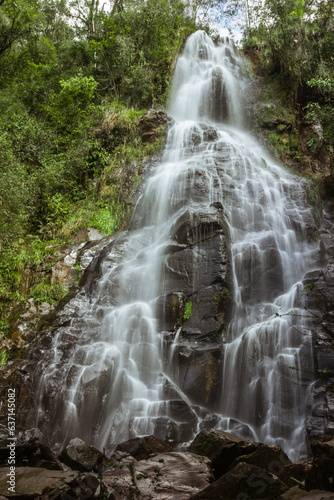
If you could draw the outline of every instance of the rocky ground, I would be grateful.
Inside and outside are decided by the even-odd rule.
[[[14,474],[10,477],[8,464],[9,450],[5,441],[0,449],[0,499],[15,499],[58,500],[62,499],[157,500],[250,500],[254,499],[279,500],[334,500],[334,440],[313,442],[311,446],[313,455],[312,460],[292,464],[287,456],[278,446],[261,444],[239,438],[222,431],[204,429],[200,432],[185,451],[175,451],[165,442],[154,436],[132,439],[118,445],[110,458],[79,439],[73,439],[58,457],[37,439],[18,441],[15,452],[15,486],[9,490]]]

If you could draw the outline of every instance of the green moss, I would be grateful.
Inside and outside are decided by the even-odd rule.
[[[81,266],[77,263],[74,267],[75,270],[74,285],[77,286],[79,282],[82,275],[82,270]]]
[[[185,310],[183,316],[183,320],[186,321],[190,319],[192,311],[192,302],[187,302],[185,308]]]
[[[314,206],[314,207],[318,205],[319,200],[318,195],[318,191],[315,185],[313,184],[308,184],[306,188],[307,196],[309,203]]]
[[[214,444],[218,441],[214,436],[210,435],[199,434],[196,440],[197,441],[195,446],[196,450],[199,454],[203,454],[208,446]]]
[[[276,132],[270,132],[267,136],[269,141],[271,145],[278,154],[280,158],[285,159],[287,156],[296,161],[300,161],[301,157],[299,150],[298,139],[294,132],[289,132],[289,134],[283,134]],[[282,127],[282,125],[277,126],[278,131],[280,126]]]
[[[2,349],[0,352],[0,366],[5,366],[7,362],[8,355],[8,351],[7,353],[6,349]]]
[[[230,291],[225,287],[219,292],[211,297],[211,301],[217,304],[230,298],[231,296]]]
[[[148,478],[148,474],[144,473],[146,474],[137,474],[136,479],[139,480],[146,478]]]
[[[275,79],[267,79],[265,85],[265,89],[262,96],[262,101],[266,103],[265,105],[255,105],[255,114],[257,123],[262,132],[267,138],[271,146],[277,153],[280,159],[285,161],[292,160],[298,163],[301,159],[301,153],[299,147],[298,122],[298,118],[296,110],[283,90],[280,82]]]
[[[35,236],[28,235],[25,239],[21,238],[3,247],[0,251],[0,333],[7,337],[11,336],[13,324],[18,320],[27,300],[31,297],[35,295],[38,300],[42,298],[45,294],[55,301],[58,296],[62,296],[62,292],[55,285],[50,288],[50,284],[47,284],[46,276],[50,271],[56,261],[55,250]]]
[[[46,282],[41,282],[32,289],[30,294],[36,304],[40,304],[44,302],[48,303],[53,304],[57,303],[66,293],[60,282],[56,282],[52,283]]]

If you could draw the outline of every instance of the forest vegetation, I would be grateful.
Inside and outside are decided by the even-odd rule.
[[[128,211],[127,205],[120,192],[117,173],[119,169],[161,150],[162,143],[143,145],[136,134],[136,119],[151,107],[163,107],[166,103],[173,66],[184,38],[198,28],[181,0],[116,1],[111,3],[109,11],[100,7],[98,0],[31,0],[2,0],[0,7],[0,196],[1,211],[0,232],[0,270],[1,332],[7,336],[22,304],[31,296],[36,301],[56,302],[62,296],[62,289],[46,283],[25,283],[24,271],[28,266],[33,271],[46,259],[51,267],[55,245],[68,241],[80,228],[92,226],[105,236],[122,227]],[[108,129],[108,134],[100,133],[103,128]]]
[[[334,156],[333,152],[334,142],[334,13],[333,1],[328,0],[255,0],[251,2],[245,0],[244,8],[246,20],[245,25],[244,50],[257,59],[258,68],[265,77],[270,96],[270,88],[274,88],[281,97],[286,106],[295,116],[296,140],[294,146],[294,157],[303,164],[302,154],[317,156],[323,148],[327,153],[329,170],[325,184],[329,195],[333,196]],[[306,128],[310,129],[306,135],[307,150],[300,150],[300,133]],[[285,147],[283,143],[274,140],[274,145]]]
[[[121,168],[161,151],[162,141],[144,145],[136,132],[137,119],[149,108],[162,108],[166,105],[173,69],[178,52],[185,38],[200,27],[215,34],[215,28],[210,25],[210,9],[232,13],[243,12],[243,44],[241,50],[255,58],[260,73],[265,76],[269,87],[281,95],[296,117],[296,128],[308,124],[322,133],[312,132],[308,139],[310,154],[317,154],[319,148],[325,146],[331,157],[330,174],[325,183],[334,185],[334,110],[334,31],[332,0],[233,0],[229,2],[220,0],[183,1],[179,0],[114,0],[101,5],[98,0],[0,0],[0,329],[3,338],[12,336],[12,326],[29,297],[37,302],[57,302],[64,293],[63,287],[46,282],[26,281],[24,271],[28,266],[32,271],[44,262],[51,268],[56,246],[67,241],[81,228],[94,227],[104,236],[123,227],[129,212],[127,201],[120,192],[119,173]],[[296,143],[293,156],[298,159],[301,154]],[[3,349],[0,362],[5,360],[7,354]]]

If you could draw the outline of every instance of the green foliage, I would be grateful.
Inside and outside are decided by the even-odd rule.
[[[185,306],[185,310],[183,315],[183,319],[186,321],[190,319],[192,311],[192,302],[187,302]]]
[[[316,93],[312,96],[319,100],[315,102],[312,100],[305,106],[304,111],[306,112],[305,119],[308,123],[320,125],[324,135],[324,141],[331,147],[333,147],[334,143],[334,78],[322,78],[318,77],[307,81],[308,87],[315,89]],[[319,147],[319,139],[313,136],[309,141],[308,145],[313,152],[316,152]],[[332,165],[332,176],[334,176],[334,168]]]
[[[185,5],[179,0],[150,0],[131,6],[110,16],[105,17],[99,37],[95,37],[90,43],[97,58],[106,62],[99,70],[96,77],[101,83],[105,91],[115,92],[116,96],[128,104],[146,107],[165,102],[175,57],[185,35],[194,31],[195,27],[194,23],[185,17]]]
[[[78,264],[76,264],[74,268],[75,269],[75,273],[74,284],[76,287],[79,283],[80,279],[82,275],[82,269],[80,265]]]
[[[53,304],[57,302],[65,295],[66,291],[62,287],[61,283],[57,282],[52,283],[46,282],[40,282],[31,290],[30,294],[36,304],[40,304],[44,302],[51,304]]]
[[[25,269],[34,268],[44,262],[47,257],[52,257],[54,250],[47,247],[45,243],[41,241],[36,237],[31,236],[25,240],[20,239],[12,242],[10,246],[5,246],[1,249],[0,256],[0,300],[5,302],[14,300],[19,301],[24,300],[24,293],[25,277],[23,272]]]
[[[260,1],[256,0],[249,5],[249,19],[248,28],[245,33],[245,49],[256,58],[263,73],[271,78],[284,95],[283,100],[289,107],[293,107],[301,128],[305,128],[307,132],[306,143],[310,151],[310,156],[323,152],[330,158],[328,162],[331,173],[330,178],[325,181],[328,194],[334,194],[334,159],[332,151],[334,139],[334,61],[332,56],[334,49],[334,22],[331,0],[315,3],[311,0],[268,0]],[[298,161],[302,158],[298,147],[299,133],[295,128],[296,135],[291,145],[291,133],[286,135],[274,132],[269,139],[274,147],[282,153]]]
[[[303,288],[302,293],[303,294],[308,294],[306,293],[310,292],[314,290],[314,283],[313,285],[312,283],[307,285]]]
[[[266,0],[262,2],[254,2],[250,9],[250,22],[249,29],[246,35],[247,43],[255,47],[265,70],[277,75],[284,84],[287,91],[294,101],[300,98],[300,93],[306,92],[306,83],[311,75],[315,75],[312,80],[315,85],[321,80],[323,86],[329,85],[332,79],[333,63],[331,56],[334,46],[333,19],[331,13],[331,4],[330,0],[316,4],[311,0]]]
[[[332,373],[332,371],[327,367],[323,368],[325,369],[319,369],[318,372],[324,375],[331,375]]]
[[[0,11],[0,55],[10,51],[10,50],[14,51],[19,44],[26,44],[35,39],[35,31],[41,19],[39,10],[40,6],[40,2],[37,0],[31,0],[29,3],[22,0],[8,0],[1,2]]]
[[[8,356],[8,352],[4,349],[3,348],[0,352],[0,367],[6,365]]]
[[[310,204],[315,208],[319,208],[320,201],[319,197],[319,193],[317,187],[313,184],[308,184],[306,188],[307,197]],[[307,287],[304,288],[307,289]]]
[[[231,297],[231,293],[226,287],[216,294],[213,295],[211,299],[211,301],[218,305],[219,304],[226,301],[227,300]]]
[[[19,312],[31,295],[29,291],[38,285],[38,281],[44,278],[44,272],[36,272],[42,263],[45,273],[55,263],[54,250],[44,242],[35,236],[29,235],[24,239],[12,240],[10,246],[8,243],[0,249],[0,333],[6,337],[10,337],[12,325],[17,319],[15,311]],[[56,287],[51,288],[51,299],[55,300],[59,291]],[[36,297],[38,299],[38,288]]]
[[[297,115],[293,107],[286,104],[283,93],[279,85],[271,79],[269,79],[266,86],[266,90],[264,94],[265,105],[255,105],[254,109],[254,113],[261,129],[265,134],[270,144],[282,160],[287,161],[291,160],[298,161],[300,160],[299,140]],[[285,106],[280,103],[284,102]]]
[[[51,105],[46,106],[52,120],[63,134],[66,134],[67,138],[72,135],[81,134],[88,128],[90,115],[94,112],[93,103],[93,99],[98,83],[94,80],[93,76],[87,77],[80,74],[65,80],[60,80],[61,91],[52,97]]]
[[[274,132],[270,132],[267,136],[271,145],[272,145],[275,150],[279,153],[281,158],[286,158],[284,157],[289,156],[295,159],[299,159],[298,145],[298,141],[296,137],[291,134],[282,134]]]
[[[3,320],[0,320],[0,334],[6,336],[7,336],[10,330],[10,324],[8,321],[8,316],[4,314],[3,316],[2,314]]]
[[[334,79],[332,78],[325,78],[317,77],[307,81],[307,85],[310,87],[315,88],[321,92],[323,94],[329,94],[334,92]]]
[[[206,435],[200,433],[196,438],[195,441],[196,452],[201,455],[208,451],[208,449],[212,449],[216,444],[218,440],[213,436],[211,435],[206,436]]]
[[[184,3],[180,0],[115,1],[111,11],[101,10],[98,0],[32,0],[28,2],[21,0],[0,0],[0,303],[0,331],[9,337],[12,326],[28,298],[33,297],[36,303],[57,301],[64,293],[58,284],[51,284],[45,267],[51,266],[54,259],[47,243],[51,241],[66,241],[80,229],[95,228],[105,236],[122,228],[129,217],[131,192],[140,184],[140,162],[145,158],[161,152],[164,140],[163,134],[153,143],[143,145],[137,133],[137,120],[147,107],[165,103],[177,54],[185,36],[196,30],[194,19],[189,18]],[[76,282],[82,273],[77,270]]]

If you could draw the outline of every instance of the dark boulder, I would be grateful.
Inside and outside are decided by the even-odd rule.
[[[308,470],[311,466],[309,461],[298,462],[289,464],[284,466],[284,470],[281,475],[276,473],[288,486],[292,488],[298,484],[305,484],[305,478]]]
[[[16,444],[15,449],[15,467],[35,467],[53,470],[64,470],[64,468],[56,456],[47,446],[43,444],[36,438],[20,444]],[[8,466],[9,449],[7,446],[0,449],[0,467],[4,467]],[[10,444],[8,440],[6,444]]]
[[[91,500],[103,498],[104,493],[103,486],[101,487],[100,481],[97,475],[91,473],[85,474],[81,474],[76,471],[53,471],[42,468],[21,467],[17,467],[15,471],[15,493],[9,494],[7,481],[8,467],[0,469],[0,494],[19,500],[25,500],[38,498],[40,500],[51,498],[57,500],[65,498],[75,500],[84,499]]]
[[[208,487],[197,494],[191,497],[191,500],[253,500],[257,499],[276,500],[278,496],[284,493],[289,488],[274,475],[258,467],[244,463],[239,464]]]
[[[101,452],[78,438],[74,438],[69,443],[59,456],[59,460],[72,469],[84,472],[91,472],[89,471],[101,472],[106,468],[109,462],[106,456]]]
[[[180,399],[172,399],[166,402],[166,417],[160,417],[156,419],[156,425],[154,431],[155,435],[164,441],[168,442],[172,446],[174,446],[181,442],[188,442],[192,439],[196,432],[197,426],[197,420],[196,415],[189,405],[184,401]]]
[[[313,455],[312,465],[306,472],[305,483],[306,489],[313,489],[318,488],[334,492],[334,439],[326,442],[316,441],[311,444]]]
[[[257,447],[256,443],[242,439],[226,432],[214,429],[203,429],[196,437],[191,444],[188,451],[207,457],[211,460],[212,465],[216,478],[218,478],[225,474],[232,463],[238,456],[249,454],[255,451]]]
[[[236,466],[240,462],[248,463],[266,470],[278,476],[284,471],[284,466],[292,463],[291,461],[281,448],[275,445],[269,444],[259,444],[254,451],[250,454],[239,456],[231,466],[232,467]]]
[[[142,460],[147,458],[151,455],[155,453],[164,453],[168,452],[173,451],[171,446],[161,439],[155,436],[151,435],[140,438],[134,438],[124,442],[118,445],[115,451],[118,452],[123,452],[127,453],[133,457],[137,460]]]

